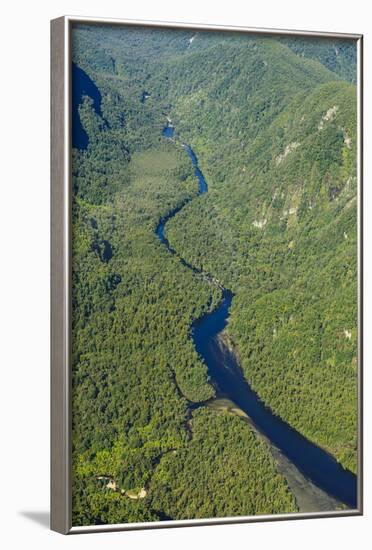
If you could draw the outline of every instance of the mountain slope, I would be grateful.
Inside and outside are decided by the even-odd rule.
[[[197,194],[197,184],[191,164],[179,142],[166,141],[160,133],[170,115],[181,140],[192,144],[209,185],[209,194],[193,199],[166,225],[170,244],[194,265],[208,270],[235,292],[228,335],[239,356],[244,375],[269,406],[309,438],[331,451],[343,465],[355,471],[356,266],[355,89],[317,61],[303,58],[279,41],[262,37],[180,31],[79,27],[74,36],[73,59],[98,87],[101,97],[100,114],[95,111],[92,98],[83,97],[78,107],[80,119],[89,139],[86,149],[73,151],[74,210],[73,215],[73,426],[74,524],[106,523],[200,516],[292,512],[298,507],[284,477],[279,475],[268,446],[246,425],[224,412],[191,409],[190,402],[200,403],[216,394],[206,369],[192,345],[189,332],[193,321],[216,306],[221,294],[167,253],[154,234],[159,219]],[[223,492],[233,475],[236,491]]]
[[[212,151],[208,141],[202,156],[214,186],[208,197],[187,207],[170,224],[168,235],[170,242],[190,261],[217,275],[220,280],[235,291],[229,334],[236,345],[246,377],[269,406],[298,430],[333,453],[347,467],[356,471],[356,302],[356,96],[354,87],[341,81],[316,85],[312,92],[300,92],[278,116],[241,153],[229,155],[224,144]],[[210,158],[218,158],[218,164],[213,164]],[[244,118],[244,113],[237,113],[236,118]],[[225,132],[233,132],[234,123]],[[225,173],[221,179],[221,166]]]

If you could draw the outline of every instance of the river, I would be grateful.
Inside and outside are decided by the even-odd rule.
[[[288,471],[288,466],[294,466],[303,476],[302,485],[308,480],[313,485],[336,500],[335,508],[338,500],[351,510],[357,507],[357,477],[351,472],[346,470],[327,452],[307,439],[271,411],[252,389],[245,379],[231,346],[227,345],[221,336],[228,323],[229,313],[234,294],[219,283],[209,274],[204,274],[211,284],[218,284],[222,291],[222,300],[214,310],[194,322],[192,328],[192,336],[196,350],[205,362],[211,379],[219,395],[226,397],[239,407],[247,416],[254,427],[290,464],[283,468]],[[197,273],[202,272],[179,255],[175,249],[171,247],[165,235],[165,226],[168,220],[175,216],[184,205],[168,213],[159,223],[156,229],[157,236],[170,253],[177,255],[182,263]],[[199,194],[208,193],[208,185],[200,169],[196,154],[188,144],[182,143],[184,148],[192,162],[199,185]],[[169,139],[175,140],[175,130],[169,118],[168,122],[162,132],[163,136]]]
[[[243,411],[256,431],[269,443],[279,468],[286,477],[290,487],[299,501],[305,494],[309,511],[335,509],[342,503],[353,510],[357,504],[357,479],[354,474],[346,470],[327,452],[308,440],[272,412],[260,399],[245,380],[233,350],[226,344],[221,336],[228,322],[230,308],[233,298],[233,293],[221,285],[212,275],[204,273],[179,255],[176,250],[172,248],[165,235],[165,226],[168,220],[176,215],[191,199],[180,206],[168,212],[160,221],[156,229],[156,235],[170,253],[177,256],[181,263],[196,273],[203,274],[210,284],[217,284],[222,291],[222,300],[215,310],[194,322],[192,328],[192,336],[196,350],[203,359],[219,396],[225,397]],[[94,111],[101,116],[101,95],[96,85],[82,69],[72,64],[72,146],[82,150],[88,147],[88,137],[80,121],[79,108],[85,95],[91,97]],[[199,194],[208,193],[208,185],[200,169],[196,154],[188,144],[182,143],[185,151],[191,160],[199,185]],[[165,138],[175,140],[175,130],[169,118],[162,132]],[[144,92],[140,101],[144,102],[150,96],[150,92]]]

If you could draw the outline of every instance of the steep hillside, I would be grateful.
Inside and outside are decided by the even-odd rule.
[[[217,143],[213,151],[210,140],[205,143],[202,158],[214,187],[208,197],[185,208],[169,227],[168,239],[193,263],[211,272],[236,292],[229,334],[236,344],[247,379],[269,406],[300,431],[333,453],[347,468],[356,469],[356,241],[356,99],[354,86],[341,82],[330,82],[315,87],[311,92],[299,92],[255,139],[235,154],[227,145]],[[226,119],[222,127],[228,136],[236,127]],[[235,114],[236,120],[244,118],[248,109],[242,108]],[[203,139],[196,134],[195,143]]]
[[[289,46],[291,50],[302,57],[310,58],[318,61],[330,70],[334,72],[342,78],[354,84],[357,82],[356,66],[357,58],[357,54],[355,44],[352,40],[345,40],[329,38],[325,39],[315,38],[308,38],[305,40],[299,40],[295,38],[286,37],[281,40]]]

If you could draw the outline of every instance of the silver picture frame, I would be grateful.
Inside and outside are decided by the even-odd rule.
[[[86,17],[64,16],[51,21],[51,524],[51,529],[63,534],[86,533],[101,531],[115,531],[271,521],[363,515],[363,305],[363,124],[363,34],[353,34],[242,27],[135,20]],[[72,527],[71,510],[72,495],[71,480],[71,27],[77,23],[153,27],[159,28],[222,31],[268,35],[283,35],[319,38],[339,38],[356,41],[358,56],[357,70],[358,156],[357,162],[358,170],[358,468],[357,485],[358,496],[356,509],[330,512],[304,513],[216,518],[209,519],[102,525]]]

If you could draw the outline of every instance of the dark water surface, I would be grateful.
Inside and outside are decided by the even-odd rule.
[[[143,91],[141,97],[141,103],[145,103],[146,100],[150,97],[151,97],[151,94],[146,91]]]
[[[100,116],[102,116],[101,107],[101,93],[95,84],[87,74],[79,67],[74,63],[72,63],[72,94],[71,98],[72,104],[72,147],[82,150],[87,148],[89,140],[86,132],[81,123],[78,107],[83,103],[83,96],[89,96],[93,101],[93,107],[96,113]]]
[[[174,136],[174,130],[175,132],[174,126],[170,123],[172,122],[168,122],[166,126],[164,127],[162,131],[162,135],[168,138],[173,138]]]
[[[346,470],[328,453],[308,440],[276,415],[263,403],[245,380],[235,355],[227,346],[222,344],[218,337],[227,325],[233,294],[230,290],[222,288],[223,299],[217,308],[193,323],[192,336],[196,350],[206,363],[210,377],[219,392],[230,399],[248,415],[258,430],[265,436],[309,479],[322,490],[352,508],[357,507],[357,477],[351,472]],[[200,273],[198,269],[179,256],[177,252],[170,245],[164,234],[165,225],[167,221],[179,212],[184,204],[168,213],[158,224],[156,234],[169,252],[178,256],[181,262],[195,272]],[[193,164],[199,184],[199,194],[206,193],[209,189],[198,164],[197,156],[188,144],[183,145]],[[174,127],[169,121],[162,133],[167,138],[174,139]]]

